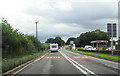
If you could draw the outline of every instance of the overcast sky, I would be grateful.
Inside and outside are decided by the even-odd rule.
[[[81,33],[96,30],[94,29],[99,29],[106,32],[107,26],[106,24],[109,22],[118,22],[118,1],[120,0],[0,0],[0,20],[3,17],[9,22],[14,29],[18,29],[19,31],[25,34],[34,35],[35,37],[35,21],[39,21],[38,26],[38,37],[41,42],[43,42],[47,40],[48,38],[53,37],[59,36],[66,41],[68,37],[76,37],[80,35]]]

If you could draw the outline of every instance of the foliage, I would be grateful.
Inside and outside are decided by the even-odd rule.
[[[109,40],[109,36],[108,38],[107,33],[99,30],[99,31],[96,32],[96,31],[89,32],[83,33],[78,37],[77,38],[75,42],[76,46],[79,47],[84,47],[86,45],[91,45],[91,41],[98,40]]]
[[[49,49],[50,47],[50,43],[42,43],[42,48],[44,49],[45,48]]]
[[[68,39],[66,43],[66,45],[69,45],[70,43],[70,41],[76,41],[76,38],[72,37],[68,38]]]
[[[61,46],[65,45],[65,41],[60,38],[61,37],[56,37],[55,39],[51,38],[50,38],[44,43],[58,43],[59,46]]]
[[[67,47],[66,50],[70,51],[81,54],[92,56],[104,59],[115,61],[119,62],[120,61],[119,58],[120,56],[119,55],[115,55],[105,54],[97,53],[91,52],[93,53],[89,52],[79,51],[75,50],[71,50],[70,47]]]
[[[37,52],[32,55],[25,55],[20,57],[10,58],[6,60],[7,59],[2,59],[3,64],[2,65],[2,71],[5,72],[18,66],[28,61],[33,60],[39,58],[39,57],[49,51],[47,50],[46,50],[42,52],[40,51],[41,52]]]
[[[3,17],[1,24],[0,22],[0,27],[2,27],[2,44],[3,42],[2,47],[3,53],[2,51],[3,55],[2,53],[4,59],[10,58],[13,57],[11,58],[18,56],[16,57],[21,56],[35,53],[41,50],[42,46],[42,45],[38,39],[37,39],[33,36],[29,35],[25,35],[20,32],[17,31],[19,30],[14,30],[10,25],[9,23],[8,25],[7,19],[6,21]]]

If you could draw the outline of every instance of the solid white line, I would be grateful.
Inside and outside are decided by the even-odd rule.
[[[72,59],[68,57],[70,59],[75,63],[84,69],[92,74],[96,74],[95,73],[86,68],[78,63]]]
[[[86,68],[80,64],[69,57],[68,58],[81,67],[92,74],[96,74],[95,73]]]
[[[74,63],[69,59],[68,58],[68,57],[64,55],[64,54],[60,52],[67,60],[71,63],[79,70],[84,74],[89,74],[87,72],[83,70]]]
[[[37,59],[33,62],[30,63],[19,70],[12,74],[17,74],[18,73],[27,67],[33,63],[38,61],[43,58],[46,54],[44,55],[38,59]]]
[[[17,74],[18,73],[27,67],[33,63],[33,62],[25,66],[19,70],[12,74]]]
[[[98,58],[91,56],[88,57],[92,57],[98,60],[100,60],[112,63],[118,64],[118,63],[110,61],[103,59]],[[79,55],[79,53],[76,53],[70,51],[66,51],[68,52],[76,55],[77,54]],[[87,54],[86,56],[88,56]],[[64,48],[64,50],[65,50],[65,49]],[[82,53],[82,55],[83,55],[83,54]]]
[[[116,64],[120,64],[115,62],[114,62],[102,59],[101,59],[94,57],[95,59],[104,61]]]
[[[2,74],[7,74],[17,69],[22,66],[26,65],[28,63],[32,61],[29,61],[23,64],[18,66],[19,67],[13,68],[13,69],[8,71]]]
[[[46,54],[44,55],[38,59],[37,59],[33,62],[36,62],[43,58]]]

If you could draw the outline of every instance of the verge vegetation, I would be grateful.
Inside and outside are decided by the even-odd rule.
[[[75,50],[71,50],[70,47],[67,47],[66,50],[70,51],[81,54],[92,56],[100,58],[109,60],[117,62],[120,62],[120,56],[116,55],[104,54],[98,53],[94,53],[81,51]]]
[[[49,46],[49,44],[42,43],[35,37],[31,35],[25,35],[20,32],[17,31],[19,30],[14,30],[7,21],[7,19],[6,21],[3,17],[1,24],[0,22],[0,28],[2,28],[2,68],[3,72],[7,71],[17,66],[30,60],[39,56],[40,56],[45,53],[48,52]]]

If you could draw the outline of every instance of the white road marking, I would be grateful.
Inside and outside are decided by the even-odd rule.
[[[68,58],[68,57],[64,55],[64,54],[60,52],[69,62],[73,64],[76,68],[82,72],[84,72],[82,73],[87,75],[88,73],[87,72],[83,70],[78,66],[69,59]]]
[[[4,73],[2,74],[8,74],[13,71],[21,67],[22,66],[23,66],[30,62],[29,60],[28,62],[27,62],[24,64],[20,65],[17,67],[11,70]],[[37,58],[37,60],[38,60],[38,59]]]
[[[34,61],[34,62],[38,61],[43,58],[46,54],[44,55],[38,59]]]
[[[103,59],[98,58],[86,55],[83,56],[86,56],[91,57],[95,59],[104,61],[116,64],[118,65],[119,63],[114,62]],[[80,54],[69,51],[65,51],[70,53],[71,53],[75,55],[78,54],[76,55],[80,55]],[[63,49],[65,50],[65,48]],[[82,53],[82,55],[83,55],[83,54]]]
[[[86,68],[75,61],[73,59],[69,58],[70,59],[75,63],[81,67],[86,70],[92,74],[96,74],[95,73]]]
[[[79,65],[81,67],[85,70],[89,72],[92,74],[96,75],[97,76],[96,74],[85,67],[75,61],[66,55],[60,52],[66,59],[67,57],[67,60],[72,61],[77,64],[76,66],[79,67],[77,65]],[[85,71],[83,73],[83,71],[82,69],[83,74]],[[80,69],[80,71],[81,71],[81,70]],[[89,73],[87,73],[87,74],[88,74]],[[85,74],[86,74],[86,73],[85,73]]]
[[[58,59],[62,57],[58,56],[54,56],[52,57],[47,57],[45,58],[52,59]]]
[[[25,66],[19,70],[12,74],[17,74],[18,73],[27,67],[33,63],[38,61],[42,59],[46,54],[44,55],[38,59],[37,59],[33,62],[32,62],[29,64]]]
[[[113,63],[118,65],[119,63],[114,62],[102,59],[101,59],[94,57],[92,57],[98,60],[100,60],[108,62]]]

